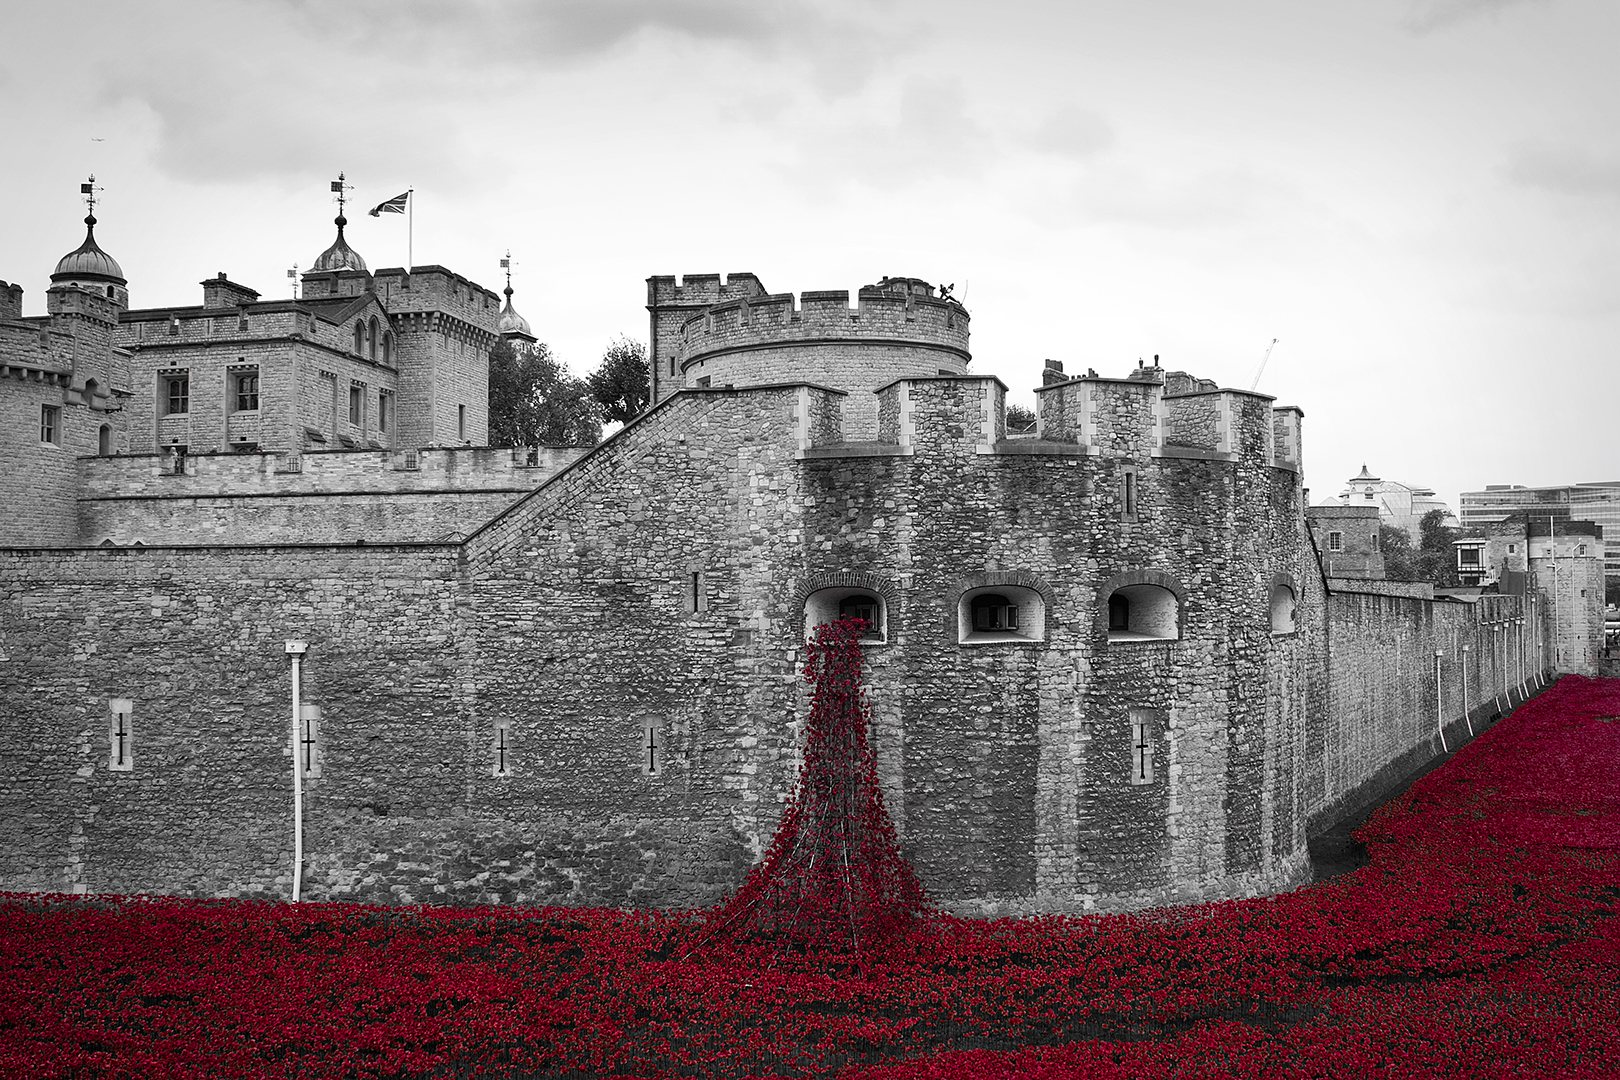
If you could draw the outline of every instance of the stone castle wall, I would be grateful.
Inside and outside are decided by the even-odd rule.
[[[72,543],[86,547],[100,544],[319,543],[386,542],[464,537],[586,452],[584,448],[501,448],[484,447],[388,451],[370,450],[190,455],[177,473],[163,454],[79,459],[78,531]]]
[[[5,688],[8,736],[0,746],[1,882],[13,889],[199,895],[286,896],[290,882],[292,820],[289,788],[290,684],[284,641],[304,636],[317,643],[319,661],[305,666],[304,699],[322,706],[328,731],[323,776],[306,785],[307,844],[313,863],[360,822],[390,818],[429,821],[454,812],[464,789],[468,744],[455,675],[459,654],[453,613],[458,552],[452,547],[409,545],[354,548],[115,549],[0,553],[0,682]],[[131,699],[130,771],[110,769],[108,698]],[[349,865],[332,880],[309,879],[310,895],[337,894],[366,871]]]
[[[965,914],[1098,910],[1279,891],[1304,879],[1306,823],[1338,814],[1392,774],[1430,760],[1463,714],[1549,666],[1544,612],[1501,597],[1471,605],[1330,589],[1305,521],[1299,411],[1152,368],[1133,380],[1065,379],[1041,387],[1037,436],[1008,440],[1000,381],[924,369],[866,387],[793,383],[682,389],[577,461],[556,453],[530,469],[503,451],[424,452],[410,475],[398,453],[199,455],[168,477],[157,457],[82,463],[81,539],[126,543],[219,528],[211,546],[0,549],[0,692],[18,731],[0,750],[0,888],[285,897],[291,877],[289,639],[308,642],[303,701],[319,708],[318,775],[307,779],[305,896],[312,899],[656,905],[711,903],[735,886],[770,839],[793,781],[808,703],[801,675],[808,624],[853,589],[880,598],[880,633],[867,649],[878,773],[906,851],[935,902]],[[760,379],[802,345],[815,375],[837,354],[826,332],[747,329],[769,300],[751,277],[648,282],[655,328],[713,292],[736,307],[682,325],[731,336],[705,358],[766,357]],[[401,360],[439,378],[483,331],[463,317],[396,314]],[[1022,612],[1015,632],[977,632],[968,618],[974,598],[992,593]],[[952,305],[916,293],[870,297],[874,311],[951,319]],[[436,435],[459,388],[432,381],[417,423]],[[808,293],[801,306],[848,321],[847,295]],[[454,543],[388,543],[403,531],[431,537],[450,522]],[[1115,625],[1115,597],[1139,620]],[[132,702],[128,732],[110,705]]]
[[[1506,709],[1506,694],[1548,669],[1533,652],[1534,631],[1523,630],[1524,605],[1518,596],[1487,597],[1474,604],[1438,601],[1365,592],[1331,593],[1325,612],[1332,645],[1325,706],[1314,713],[1305,760],[1311,763],[1306,788],[1306,809],[1312,820],[1331,821],[1364,796],[1440,754],[1442,726],[1453,750],[1468,737],[1463,702],[1479,723]]]

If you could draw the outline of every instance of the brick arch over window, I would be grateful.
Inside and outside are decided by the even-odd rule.
[[[811,572],[795,586],[792,612],[796,634],[802,638],[808,638],[811,628],[805,624],[806,603],[813,594],[827,590],[856,590],[873,594],[881,601],[883,609],[881,635],[886,641],[897,609],[898,593],[893,581],[887,577],[864,571]]]
[[[1162,571],[1146,569],[1138,569],[1117,574],[1103,582],[1098,591],[1098,604],[1094,619],[1095,630],[1099,635],[1108,636],[1110,631],[1110,600],[1117,591],[1135,586],[1150,586],[1164,590],[1175,598],[1175,639],[1166,637],[1160,640],[1176,640],[1185,636],[1186,591],[1173,576]]]
[[[947,595],[947,632],[960,643],[979,643],[986,640],[1021,639],[1039,642],[1046,639],[1047,616],[1055,594],[1049,583],[1037,575],[1021,570],[979,571],[963,576]],[[973,625],[971,608],[975,597],[987,595],[1003,596],[1019,608],[1019,625],[1016,629],[1000,628],[1002,632],[988,631]]]

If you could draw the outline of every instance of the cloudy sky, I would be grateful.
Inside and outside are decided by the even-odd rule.
[[[50,269],[82,236],[78,184],[92,171],[104,190],[97,238],[123,265],[136,307],[198,303],[198,281],[221,271],[271,296],[287,289],[286,268],[308,265],[333,237],[329,180],[345,170],[363,207],[415,187],[414,261],[443,264],[498,290],[500,255],[512,249],[518,308],[575,372],[588,372],[615,334],[646,338],[644,280],[649,274],[754,271],[773,292],[859,287],[888,273],[953,283],[973,315],[973,362],[1031,403],[1043,357],[1120,376],[1144,357],[1247,389],[1273,337],[1279,340],[1258,388],[1305,409],[1307,472],[1314,502],[1335,494],[1364,461],[1379,475],[1433,486],[1448,500],[1485,484],[1620,479],[1620,63],[1620,5],[1610,0],[1069,0],[931,0],[630,0],[122,3],[8,2],[0,83],[7,128],[0,180],[0,276],[27,288],[26,311],[41,312]],[[375,269],[406,261],[406,220],[351,212],[350,240]]]

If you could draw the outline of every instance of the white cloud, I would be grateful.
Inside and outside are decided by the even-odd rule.
[[[1551,191],[1561,194],[1600,199],[1620,200],[1620,156],[1602,154],[1583,147],[1560,145],[1537,139],[1519,142],[1509,148],[1503,170],[1507,178],[1519,185]]]
[[[1482,17],[1498,17],[1508,9],[1533,5],[1545,6],[1550,0],[1411,0],[1410,9],[1404,22],[1406,28],[1415,33],[1424,34]]]
[[[842,109],[820,115],[814,122],[801,126],[785,168],[786,176],[811,187],[859,185],[885,187],[943,178],[952,179],[981,175],[992,162],[994,142],[991,131],[969,111],[967,93],[960,79],[952,77],[912,77],[887,94],[870,94]]]
[[[1089,158],[1112,147],[1117,141],[1117,135],[1111,124],[1097,112],[1067,104],[1051,112],[1028,137],[1029,145],[1035,150],[1060,156],[1078,158]]]

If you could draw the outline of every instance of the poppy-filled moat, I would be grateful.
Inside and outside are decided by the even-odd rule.
[[[778,878],[754,880],[756,901],[715,912],[630,912],[600,909],[414,908],[116,897],[0,895],[0,1075],[24,1077],[428,1077],[627,1076],[1112,1077],[1614,1076],[1620,1068],[1620,682],[1567,676],[1373,814],[1361,831],[1369,866],[1281,896],[1119,915],[972,921],[920,910],[904,865],[823,876],[827,852],[888,852],[893,836],[865,781],[796,794],[786,817],[805,839],[776,845]],[[841,760],[863,770],[869,752],[853,738],[819,758],[812,731],[806,761]],[[817,935],[812,919],[841,913],[849,930]],[[825,817],[829,792],[856,825],[852,831]]]

